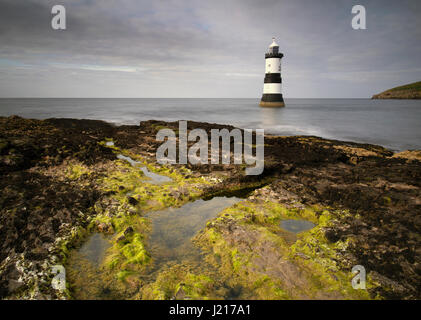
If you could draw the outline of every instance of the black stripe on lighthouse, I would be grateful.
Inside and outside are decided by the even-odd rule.
[[[280,73],[269,73],[271,74],[266,74],[264,79],[264,83],[282,83],[282,79],[280,75]]]
[[[265,59],[272,58],[280,58],[280,60],[283,56],[283,54],[281,53],[266,53],[265,55]]]
[[[284,102],[282,94],[263,94],[261,100],[261,102]]]

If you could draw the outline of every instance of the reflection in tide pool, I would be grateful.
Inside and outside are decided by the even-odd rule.
[[[160,175],[157,174],[148,170],[147,167],[140,167],[145,176],[151,179],[151,180],[146,182],[154,184],[159,184],[169,182],[173,181],[172,180],[172,179],[166,176]],[[133,160],[132,158],[120,154],[116,156],[118,159],[123,160],[128,162],[133,166],[135,167],[140,165],[142,163],[141,162]]]
[[[80,255],[87,259],[95,266],[99,267],[101,263],[105,256],[106,251],[111,245],[107,238],[103,234],[95,233],[89,238],[87,242],[85,242],[79,250]]]
[[[315,224],[309,221],[303,220],[287,219],[289,220],[285,220],[281,221],[280,226],[285,230],[296,234],[297,233],[309,230],[315,227]]]
[[[71,252],[66,263],[66,280],[72,293],[72,298],[80,300],[88,300],[97,299],[101,300],[124,299],[122,287],[114,275],[104,272],[103,264],[107,251],[112,246],[107,237],[99,233],[93,233],[88,239],[80,248]]]
[[[146,177],[150,178],[151,180],[146,182],[153,184],[159,184],[169,182],[173,181],[172,180],[172,179],[166,176],[160,175],[153,172],[149,171],[147,167],[143,166],[144,167],[140,167],[140,168]],[[136,167],[141,165],[141,162],[134,160],[131,158],[118,153],[117,158],[121,160],[127,161],[131,166]],[[114,146],[114,142],[112,141],[106,141],[105,145],[110,147]]]
[[[202,229],[206,226],[207,221],[217,216],[219,212],[242,200],[238,198],[216,197],[208,201],[198,200],[186,204],[179,208],[169,208],[161,211],[151,212],[146,215],[151,221],[152,231],[148,238],[148,250],[152,257],[151,266],[135,276],[142,279],[143,285],[154,282],[160,274],[173,265],[178,264],[195,268],[197,274],[210,271],[212,267],[204,261],[201,251],[193,244],[191,239]],[[66,265],[67,279],[71,286],[72,297],[76,299],[127,299],[139,293],[139,289],[119,280],[115,273],[109,271],[104,265],[107,260],[107,250],[111,245],[107,237],[96,232],[78,249],[72,251]]]
[[[242,200],[235,197],[228,198],[226,197],[216,197],[208,201],[200,200],[188,203],[180,208],[171,208],[156,212],[152,212],[147,215],[152,221],[152,232],[149,239],[150,250],[157,267],[170,261],[178,263],[186,259],[191,259],[196,260],[200,259],[200,250],[193,245],[191,239],[197,232],[205,227],[207,221],[217,216],[218,213]]]

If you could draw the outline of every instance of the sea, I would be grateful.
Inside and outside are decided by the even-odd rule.
[[[112,99],[106,98],[17,98],[15,99],[0,99],[0,116],[18,115],[27,118],[43,119],[57,118],[97,119],[119,124],[137,124],[141,121],[154,119],[167,121],[186,120],[232,125],[237,127],[251,129],[264,129],[266,134],[289,136],[294,135],[316,136],[331,139],[380,145],[395,151],[421,149],[421,100],[382,100],[360,99],[285,99],[286,107],[275,109],[258,107],[259,99],[233,99],[157,98],[120,98]]]

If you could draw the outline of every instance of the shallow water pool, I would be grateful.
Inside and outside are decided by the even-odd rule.
[[[216,197],[207,201],[201,199],[186,204],[179,208],[171,208],[156,212],[152,212],[147,215],[152,221],[152,230],[149,240],[149,245],[152,256],[158,266],[163,264],[169,261],[180,262],[185,259],[200,259],[200,255],[199,251],[192,243],[191,238],[200,230],[206,226],[206,222],[215,217],[224,209],[233,205],[242,200],[235,197]]]
[[[289,220],[285,220],[281,221],[280,226],[283,229],[290,232],[297,234],[297,233],[309,230],[315,227],[316,226],[315,224],[311,222],[306,220],[302,220],[288,219]]]
[[[146,181],[146,182],[154,184],[159,184],[169,182],[173,181],[172,180],[172,179],[166,176],[160,175],[155,173],[148,170],[147,167],[143,166],[144,167],[140,167],[140,168],[146,177],[150,178],[151,180]],[[132,166],[136,167],[141,165],[141,162],[134,160],[130,157],[121,154],[117,155],[117,159],[123,160],[129,162]]]
[[[179,208],[172,208],[148,213],[145,217],[150,219],[152,228],[147,241],[147,250],[153,258],[146,270],[136,276],[142,279],[143,284],[154,282],[161,273],[170,267],[177,264],[194,267],[198,273],[209,271],[212,267],[204,261],[201,250],[193,244],[192,239],[198,232],[206,226],[207,221],[217,216],[219,212],[242,200],[235,197],[216,197],[206,201],[202,199],[190,202]],[[138,289],[134,289],[128,293],[126,285],[117,279],[115,273],[107,271],[103,264],[107,257],[107,251],[111,244],[108,237],[94,232],[80,248],[72,251],[66,267],[68,274],[67,278],[71,285],[73,298],[78,299],[127,299],[138,293]]]

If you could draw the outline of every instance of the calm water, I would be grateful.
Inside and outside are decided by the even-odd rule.
[[[263,109],[258,106],[258,99],[0,99],[0,116],[7,116],[15,114],[25,117],[41,119],[56,117],[99,119],[117,123],[136,124],[140,121],[153,119],[170,121],[181,120],[191,120],[215,123],[230,124],[244,128],[264,128],[266,133],[284,135],[314,135],[327,138],[377,144],[382,145],[393,150],[421,149],[421,100],[382,100],[360,99],[286,99],[287,107],[282,109]]]
[[[155,184],[160,184],[173,181],[172,180],[172,179],[166,176],[160,175],[153,172],[149,171],[147,167],[143,166],[144,167],[140,167],[140,169],[146,177],[148,177],[150,180],[144,182]],[[128,162],[133,166],[139,166],[141,163],[132,159],[129,157],[120,154],[116,156],[118,157],[117,158]],[[109,143],[106,144],[110,145]]]
[[[284,229],[293,233],[300,233],[300,232],[309,230],[315,227],[315,224],[309,221],[303,220],[287,219],[289,220],[285,220],[281,221],[280,226]]]
[[[103,260],[104,259],[106,250],[111,247],[111,243],[108,241],[107,237],[102,234],[98,233],[94,233],[89,239],[89,240],[85,242],[79,250],[79,252],[82,256],[90,261],[94,266],[99,267]]]
[[[186,204],[179,208],[169,208],[164,210],[148,213],[147,217],[152,221],[152,231],[148,240],[148,250],[153,258],[153,264],[151,268],[138,275],[145,283],[155,281],[158,274],[162,271],[168,270],[168,266],[181,263],[200,269],[195,269],[198,275],[213,267],[206,263],[200,249],[192,244],[191,239],[197,232],[205,227],[207,221],[217,216],[219,212],[242,200],[238,198],[216,197],[210,200],[206,201],[200,199]],[[66,266],[68,273],[67,279],[71,285],[73,298],[78,299],[122,299],[129,298],[125,292],[124,285],[116,280],[115,274],[107,272],[101,265],[107,255],[107,250],[111,245],[106,236],[95,232],[80,248],[72,251]],[[226,298],[234,298],[229,296]]]
[[[149,241],[149,248],[158,268],[169,261],[180,262],[183,260],[188,260],[203,259],[198,248],[194,246],[191,240],[197,232],[206,226],[206,222],[216,217],[218,213],[242,200],[235,197],[228,198],[226,197],[216,197],[207,201],[200,199],[186,204],[179,208],[170,208],[160,211],[148,213],[147,216],[152,220],[152,231]]]

